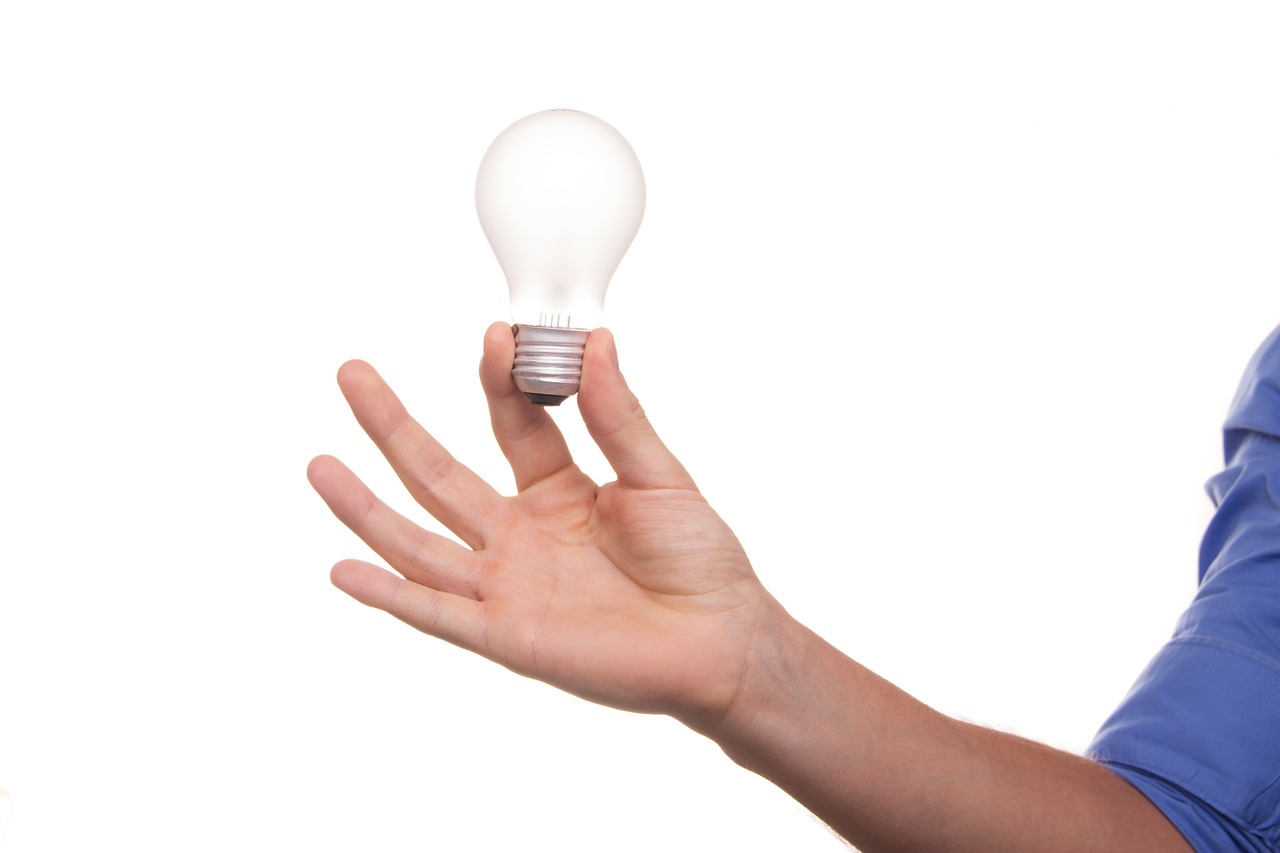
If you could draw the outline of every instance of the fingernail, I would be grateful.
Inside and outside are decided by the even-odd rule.
[[[611,338],[609,349],[610,358],[615,371],[620,371],[618,354],[615,341]]]

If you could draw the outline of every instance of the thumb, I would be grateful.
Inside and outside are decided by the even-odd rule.
[[[694,482],[682,465],[661,441],[619,370],[615,341],[608,329],[600,328],[592,332],[585,346],[578,401],[578,407],[588,430],[615,472],[621,484],[637,489],[658,489],[663,488],[696,489]]]

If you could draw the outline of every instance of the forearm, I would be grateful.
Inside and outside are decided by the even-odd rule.
[[[1090,761],[1020,738],[962,723],[934,711],[850,659],[785,615],[774,647],[757,653],[730,713],[715,721],[691,721],[691,725],[717,742],[734,761],[776,783],[863,851],[1163,851],[1189,850],[1179,834],[1143,796],[1109,770]]]

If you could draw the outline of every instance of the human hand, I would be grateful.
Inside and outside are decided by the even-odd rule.
[[[385,505],[338,460],[323,456],[311,461],[308,478],[333,511],[400,574],[352,559],[333,566],[332,580],[341,590],[422,630],[593,701],[635,711],[668,713],[715,740],[734,761],[774,781],[847,839],[867,850],[1190,850],[1172,824],[1134,788],[1095,762],[944,717],[860,665],[790,618],[759,584],[736,538],[700,495],[688,473],[661,443],[617,369],[613,339],[604,329],[593,332],[586,346],[578,404],[584,421],[619,479],[599,487],[578,469],[548,412],[529,403],[510,379],[515,344],[509,327],[495,324],[486,334],[481,373],[496,437],[515,474],[517,495],[505,498],[451,456],[413,419],[369,364],[349,362],[339,370],[339,383],[357,418],[420,505],[456,534],[467,546],[422,529]]]
[[[400,576],[365,562],[347,559],[332,567],[332,583],[358,601],[383,610],[421,630],[592,701],[633,711],[669,713],[691,723],[715,721],[728,713],[765,638],[773,636],[783,611],[760,585],[736,537],[702,497],[688,473],[661,442],[619,372],[613,338],[606,329],[593,331],[586,346],[578,404],[585,424],[618,478],[600,487],[579,470],[549,412],[528,402],[510,378],[515,345],[510,327],[495,323],[486,333],[480,373],[496,438],[514,473],[518,494],[505,498],[451,456],[410,415],[372,367],[355,360],[341,367],[337,380],[356,417],[418,503],[470,547],[425,530],[389,508],[338,460],[324,455],[311,461],[307,477],[335,515],[391,565]]]

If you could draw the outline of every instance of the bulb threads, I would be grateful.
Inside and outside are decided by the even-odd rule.
[[[589,330],[536,325],[515,325],[513,329],[516,344],[514,364],[512,374],[518,388],[534,403],[540,405],[557,405],[578,391],[584,350]]]

